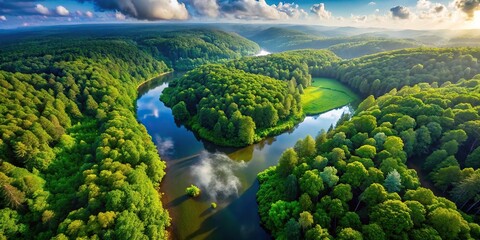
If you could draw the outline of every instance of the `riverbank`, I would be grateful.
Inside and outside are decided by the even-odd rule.
[[[148,79],[138,84],[136,90],[137,88],[137,91],[142,87],[145,85],[158,78],[165,76],[174,72],[174,70],[166,72],[164,72],[154,77]]]

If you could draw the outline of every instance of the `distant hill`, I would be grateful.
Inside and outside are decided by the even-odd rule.
[[[328,49],[332,51],[342,58],[353,58],[390,50],[418,47],[423,45],[413,40],[393,39],[382,38],[366,36],[340,37],[331,37],[327,38],[320,35],[321,31],[313,27],[299,27],[303,31],[291,29],[292,25],[287,27],[272,27],[259,32],[249,38],[257,43],[263,48],[269,51],[274,52],[302,49]],[[350,28],[339,28],[338,31],[345,31],[358,32]],[[316,35],[310,34],[303,32],[311,28]],[[362,32],[368,31],[364,29]],[[330,29],[329,31],[334,31]]]

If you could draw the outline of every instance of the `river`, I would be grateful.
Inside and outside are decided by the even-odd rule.
[[[266,139],[259,143],[241,149],[219,147],[200,139],[192,132],[183,126],[176,123],[170,109],[159,100],[161,93],[178,74],[171,74],[154,80],[139,89],[139,97],[137,101],[137,118],[146,128],[156,145],[161,158],[167,162],[167,172],[161,186],[164,206],[168,209],[172,218],[171,234],[173,239],[270,239],[269,235],[261,226],[257,211],[258,207],[255,197],[258,187],[255,175],[271,166],[276,165],[281,154],[285,149],[294,145],[296,141],[309,135],[315,136],[322,129],[327,129],[338,121],[342,113],[352,111],[348,105],[313,117],[308,117],[301,123],[293,129],[278,136]],[[186,196],[185,190],[191,183],[199,186],[202,192],[200,197],[193,199]],[[211,202],[216,202],[219,206],[215,209],[211,208]]]

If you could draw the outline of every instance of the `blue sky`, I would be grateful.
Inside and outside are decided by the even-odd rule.
[[[131,21],[188,21],[199,22],[203,21],[258,22],[298,23],[341,26],[356,26],[367,27],[376,26],[398,28],[423,28],[480,27],[480,0],[473,0],[474,4],[467,5],[462,3],[469,0],[356,0],[351,1],[343,0],[304,0],[294,1],[262,0],[62,0],[0,0],[0,28],[7,28],[23,26],[46,25],[77,23]]]

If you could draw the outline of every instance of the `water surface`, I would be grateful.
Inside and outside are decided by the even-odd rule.
[[[294,145],[296,141],[309,135],[315,136],[321,129],[328,129],[331,125],[336,123],[342,114],[352,110],[347,106],[315,116],[309,117],[290,131],[244,148],[223,148],[199,139],[194,133],[175,122],[170,109],[166,107],[159,99],[162,91],[168,86],[168,82],[179,74],[172,74],[155,80],[139,88],[140,96],[137,102],[137,116],[139,121],[144,124],[155,143],[162,159],[167,162],[167,172],[162,184],[161,189],[165,194],[163,198],[164,205],[169,211],[172,218],[171,234],[173,239],[270,239],[269,235],[260,225],[260,220],[257,213],[258,207],[255,197],[258,187],[256,175],[272,165],[276,165],[281,154],[285,149]],[[187,196],[184,189],[192,184],[199,186],[202,191],[201,196],[194,199]],[[210,206],[212,202],[216,202],[219,206],[214,210]]]

